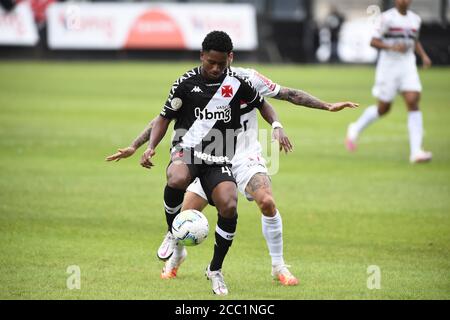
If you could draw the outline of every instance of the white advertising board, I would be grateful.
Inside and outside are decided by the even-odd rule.
[[[257,48],[256,12],[253,6],[246,4],[174,4],[153,3],[149,4],[135,3],[82,3],[78,4],[62,3],[53,3],[47,10],[49,47],[55,49],[115,49],[130,48],[161,49],[186,49],[193,50],[200,49],[204,37],[209,31],[220,30],[227,32],[232,38],[235,50],[253,50]]]

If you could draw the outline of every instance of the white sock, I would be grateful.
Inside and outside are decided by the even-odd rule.
[[[353,140],[357,138],[359,135],[366,127],[379,118],[378,109],[377,105],[372,105],[367,108],[364,112],[358,119],[356,122],[352,123],[352,124],[349,131],[349,138],[353,139]]]
[[[175,246],[174,251],[173,255],[174,254],[176,256],[181,256],[184,246],[179,243]]]
[[[278,209],[274,217],[270,217],[262,216],[262,231],[266,241],[272,261],[273,266],[277,265],[284,264],[283,253],[283,248],[282,225],[282,219]]]
[[[408,127],[409,131],[410,149],[412,156],[416,154],[420,151],[422,147],[423,130],[423,126],[422,111],[409,111],[408,114]]]

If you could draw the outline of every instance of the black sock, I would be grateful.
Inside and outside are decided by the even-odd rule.
[[[234,217],[230,219],[218,215],[218,220],[216,229],[215,234],[215,239],[214,254],[210,266],[210,271],[216,271],[221,269],[225,257],[227,253],[230,246],[231,246],[236,229],[238,216],[237,217],[237,212]]]
[[[171,231],[172,223],[175,218],[180,211],[183,201],[185,190],[176,189],[169,187],[167,184],[164,191],[164,204],[166,219],[168,227],[168,231]]]

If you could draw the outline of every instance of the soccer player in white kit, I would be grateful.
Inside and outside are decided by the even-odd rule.
[[[241,105],[243,112],[241,116],[241,123],[243,131],[238,135],[235,155],[232,160],[232,172],[235,178],[240,192],[249,200],[255,200],[262,214],[262,231],[266,241],[272,261],[272,275],[278,279],[281,284],[288,286],[298,284],[298,279],[292,275],[284,261],[283,255],[282,220],[273,198],[272,191],[265,160],[262,156],[262,150],[261,145],[258,141],[258,124],[256,111],[245,112],[245,105]],[[347,107],[354,108],[359,105],[350,102],[326,103],[301,90],[282,87],[259,73],[252,69],[230,67],[229,72],[235,73],[240,77],[249,80],[255,89],[262,96],[288,101],[294,104],[334,112],[339,111]],[[178,246],[174,237],[168,232],[158,251],[158,258],[166,261],[160,277],[166,279],[176,277],[177,271],[186,256],[186,250],[182,246]],[[201,211],[207,206],[208,201],[200,182],[197,178],[187,189],[182,207],[178,212],[189,209],[195,209]],[[117,153],[107,157],[108,161],[116,161],[131,156],[148,138],[152,123],[135,140],[130,147],[119,149]],[[282,129],[281,122],[275,121],[271,124],[275,134],[281,134],[277,129]],[[292,148],[288,140],[283,142],[283,147],[286,151]]]
[[[378,100],[377,106],[373,105],[367,108],[357,121],[348,125],[346,140],[346,146],[349,151],[355,151],[357,139],[364,129],[389,111],[393,101],[398,92],[402,94],[408,110],[408,122],[410,149],[410,163],[429,162],[432,158],[432,153],[422,150],[423,127],[422,113],[419,109],[420,94],[422,89],[416,66],[415,51],[420,56],[425,68],[431,67],[431,61],[424,50],[418,38],[420,29],[421,21],[420,17],[408,9],[411,2],[410,0],[395,0],[395,7],[382,13],[379,19],[370,45],[380,50],[380,54],[377,64],[375,82],[372,93]]]

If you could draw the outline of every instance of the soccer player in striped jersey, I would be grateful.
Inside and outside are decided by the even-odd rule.
[[[271,183],[267,173],[265,162],[261,154],[261,146],[256,138],[252,138],[258,130],[256,112],[243,106],[241,118],[241,124],[244,130],[237,138],[237,147],[235,157],[233,161],[232,171],[236,178],[238,188],[249,200],[254,199],[262,214],[262,229],[272,260],[272,274],[284,285],[295,285],[299,282],[289,271],[283,259],[282,223],[281,216],[276,207],[271,188]],[[357,107],[357,104],[350,102],[326,103],[301,90],[283,87],[252,69],[238,68],[231,67],[229,72],[236,73],[240,78],[248,79],[259,93],[263,96],[291,102],[296,105],[335,112],[347,107],[352,108]],[[169,230],[158,252],[159,259],[167,261],[161,274],[161,278],[172,278],[176,276],[177,269],[185,257],[184,248],[177,246],[176,241],[170,232],[170,225]],[[207,204],[207,198],[200,183],[197,178],[189,187],[184,199],[183,210],[188,208],[202,210]],[[134,154],[136,150],[148,140],[153,124],[153,120],[148,126],[133,142],[129,147],[120,149],[114,154],[106,158],[109,161],[118,161]],[[279,122],[271,121],[270,123],[274,129],[274,137],[278,140],[285,151],[290,151],[292,147]],[[180,207],[172,212],[174,217],[180,211]],[[231,64],[233,56],[231,54],[229,62]],[[275,114],[272,120],[278,120]]]
[[[164,193],[164,203],[167,222],[169,230],[175,217],[180,211],[185,191],[188,186],[195,178],[199,178],[209,203],[217,207],[218,217],[215,233],[215,241],[213,257],[206,270],[206,276],[211,280],[213,292],[219,295],[229,294],[221,271],[223,262],[232,243],[237,223],[237,197],[236,182],[231,170],[231,160],[234,156],[236,136],[240,128],[241,104],[250,110],[258,108],[263,116],[268,116],[269,121],[274,121],[269,114],[265,114],[264,101],[247,80],[237,77],[234,73],[226,72],[232,49],[232,41],[225,32],[215,31],[208,34],[202,43],[201,66],[188,71],[174,83],[161,113],[155,120],[152,127],[149,144],[141,159],[141,165],[150,169],[153,165],[152,161],[156,148],[166,133],[171,120],[175,120],[175,134],[172,141],[171,159],[166,171],[167,183]],[[183,247],[177,247],[172,256],[180,264],[187,254]],[[165,255],[159,249],[158,254],[163,259]]]
[[[410,5],[411,0],[395,0],[395,7],[383,12],[380,17],[370,45],[380,50],[376,69],[375,84],[372,90],[372,94],[378,100],[377,105],[373,105],[367,108],[357,121],[348,125],[346,140],[346,146],[349,151],[355,151],[357,139],[366,127],[388,113],[394,99],[399,91],[402,95],[408,111],[408,124],[410,148],[410,163],[429,162],[432,158],[432,153],[422,149],[423,130],[422,113],[419,109],[419,103],[422,87],[417,70],[414,51],[421,57],[424,67],[427,68],[431,66],[431,62],[419,40],[419,32],[421,24],[421,20],[419,16],[408,9]]]

